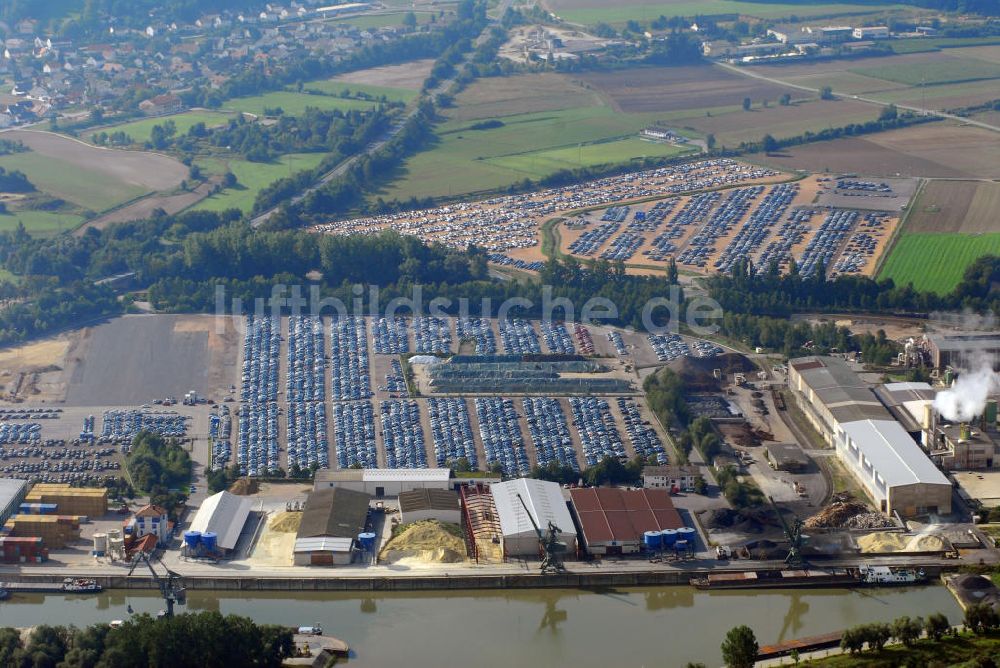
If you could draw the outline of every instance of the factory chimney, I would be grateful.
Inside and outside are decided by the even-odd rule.
[[[962,422],[959,426],[959,441],[962,442],[970,440],[971,436],[970,428],[968,423]]]

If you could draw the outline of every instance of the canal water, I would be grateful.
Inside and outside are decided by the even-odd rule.
[[[348,642],[352,649],[350,665],[366,667],[454,665],[462,660],[477,666],[682,666],[689,660],[721,665],[720,643],[727,630],[739,624],[749,624],[762,644],[838,630],[861,623],[942,612],[955,624],[962,614],[952,595],[942,586],[853,590],[835,589],[704,592],[685,587],[665,587],[587,590],[541,590],[413,592],[365,594],[345,593],[250,594],[192,591],[181,611],[212,610],[249,616],[258,622],[291,625],[321,625],[327,633]],[[153,592],[110,591],[96,596],[17,595],[0,604],[0,626],[30,626],[44,623],[84,625],[126,618],[129,611],[156,613],[163,605]]]

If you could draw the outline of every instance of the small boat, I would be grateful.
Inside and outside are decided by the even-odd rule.
[[[90,579],[78,579],[66,578],[63,582],[62,590],[69,593],[94,593],[102,591],[103,587],[94,580]]]
[[[8,599],[10,597],[10,593],[7,589],[0,587],[0,601]]]
[[[896,568],[888,566],[871,566],[864,563],[857,571],[859,584],[879,586],[888,585],[903,585],[920,583],[927,579],[926,573],[922,570],[916,570],[908,568]]]

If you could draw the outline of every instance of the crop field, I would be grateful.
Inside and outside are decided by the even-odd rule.
[[[192,210],[221,211],[235,207],[245,213],[250,211],[259,191],[278,179],[290,176],[296,172],[315,168],[326,155],[322,153],[286,154],[273,163],[261,163],[242,160],[230,160],[225,166],[237,177],[238,185],[234,188],[224,190],[203,200],[195,206]],[[210,171],[216,171],[216,167],[210,167]]]
[[[604,0],[547,0],[544,5],[566,21],[589,24],[600,22],[623,23],[628,20],[649,21],[661,15],[691,17],[701,15],[739,14],[772,19],[795,15],[801,17],[861,14],[901,7],[892,3],[870,2],[841,3],[833,2],[745,2],[737,0],[627,0],[623,2],[609,3]]]
[[[1000,209],[1000,183],[984,181],[930,181],[926,183],[914,203],[906,225],[906,233],[939,233],[978,234],[998,231],[997,214]]]
[[[445,110],[449,119],[459,121],[489,119],[512,115],[586,107],[603,106],[605,102],[599,93],[581,81],[554,73],[542,73],[522,76],[498,77],[474,82],[458,96],[455,107]]]
[[[979,257],[989,254],[1000,254],[1000,233],[994,233],[975,235],[947,233],[904,233],[894,245],[879,274],[879,279],[892,278],[898,286],[912,283],[915,289],[932,291],[941,294],[949,292],[959,283],[966,268]]]
[[[929,62],[911,63],[907,64],[887,63],[883,66],[853,68],[849,71],[862,75],[913,86],[922,85],[932,85],[1000,78],[1000,64],[969,58],[957,58],[938,54],[936,58]]]
[[[23,225],[30,234],[37,236],[49,236],[65,231],[74,229],[83,221],[82,217],[75,214],[28,210],[30,211],[11,211],[7,214],[0,216],[0,231],[13,231],[19,222]]]
[[[531,178],[538,178],[559,170],[587,166],[624,163],[638,158],[651,157],[671,157],[699,151],[696,147],[687,147],[670,144],[647,141],[635,138],[540,151],[535,151],[519,155],[502,156],[488,160],[490,164],[510,169],[522,173]]]
[[[387,12],[389,13],[371,14],[362,15],[330,21],[332,23],[348,24],[363,30],[376,29],[387,27],[402,26],[404,18],[407,12]],[[418,24],[426,24],[430,22],[433,12],[413,11]]]
[[[300,115],[309,107],[330,110],[338,109],[345,111],[357,109],[364,110],[372,109],[373,103],[364,100],[348,99],[326,95],[315,95],[287,91],[266,93],[261,95],[228,100],[225,104],[226,109],[260,116],[265,114],[265,109],[282,109],[285,114],[293,116]]]
[[[872,176],[893,176],[897,175],[939,178],[973,179],[978,178],[1000,178],[1000,162],[996,158],[1000,151],[1000,134],[982,129],[936,122],[862,137],[855,137],[786,148],[776,155],[755,155],[752,159],[785,169],[801,169],[817,172],[856,172],[863,167],[864,174]]]
[[[190,128],[198,123],[204,123],[208,127],[213,127],[225,124],[232,114],[201,110],[196,110],[168,116],[149,118],[116,125],[87,133],[85,138],[90,139],[91,135],[101,131],[110,134],[121,130],[139,144],[143,144],[150,140],[153,126],[162,125],[168,121],[173,121],[177,129],[177,134],[182,135],[187,133]]]
[[[413,61],[399,65],[384,66],[351,72],[335,77],[331,81],[343,82],[405,89],[419,91],[429,75],[434,63],[433,58]]]
[[[390,101],[397,101],[408,102],[416,97],[416,92],[412,89],[370,85],[358,83],[350,83],[334,79],[310,82],[304,85],[305,92],[316,91],[328,95],[339,96],[346,91],[352,94],[363,93],[376,98],[384,97]]]
[[[1000,65],[1000,37],[992,38],[993,43],[989,45],[971,46],[949,49],[948,54],[968,58],[972,58]]]

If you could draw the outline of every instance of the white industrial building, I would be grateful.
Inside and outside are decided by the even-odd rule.
[[[20,504],[24,499],[27,492],[27,482],[23,480],[10,478],[0,478],[0,527],[13,515],[18,514]]]
[[[534,557],[539,555],[538,537],[531,520],[545,533],[550,522],[559,529],[559,539],[568,545],[569,554],[575,554],[577,547],[577,533],[565,499],[559,484],[540,480],[524,478],[493,484],[491,490],[502,535],[504,557]],[[531,513],[530,517],[525,511],[525,505]]]
[[[853,38],[860,40],[887,39],[890,37],[890,32],[888,26],[870,26],[868,27],[857,27],[853,29]]]
[[[451,471],[447,467],[437,469],[356,469],[322,470],[316,472],[314,487],[315,491],[332,488],[342,488],[365,493],[377,498],[396,497],[402,492],[418,489],[449,489],[451,484]]]
[[[904,517],[947,514],[951,512],[952,487],[946,478],[916,442],[843,359],[831,357],[804,357],[789,361],[788,383],[803,413],[828,443],[834,447],[839,458],[863,487],[882,512],[889,513],[895,512]]]
[[[218,547],[227,552],[235,548],[251,510],[252,500],[247,497],[235,495],[228,492],[222,491],[204,500],[191,523],[189,530],[205,533],[210,532],[216,534]]]

